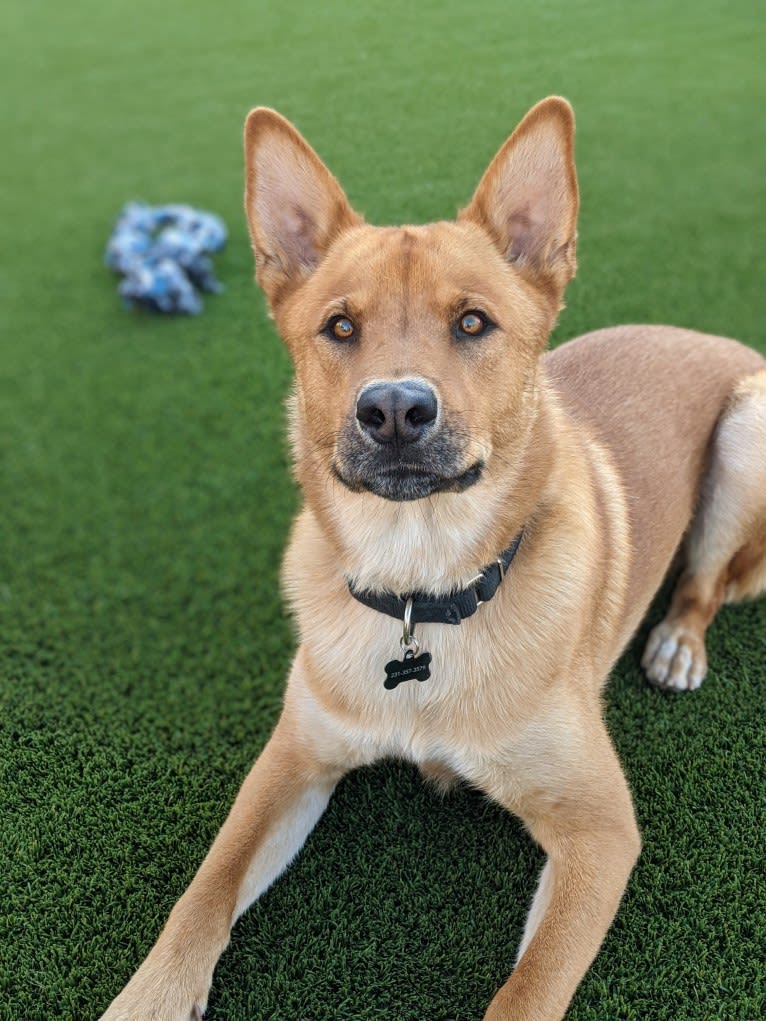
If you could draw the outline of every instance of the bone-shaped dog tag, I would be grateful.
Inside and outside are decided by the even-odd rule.
[[[386,678],[384,682],[384,687],[389,690],[395,689],[399,684],[409,680],[424,681],[430,677],[430,670],[431,654],[427,652],[417,655],[410,649],[405,654],[403,660],[393,660],[385,665]]]

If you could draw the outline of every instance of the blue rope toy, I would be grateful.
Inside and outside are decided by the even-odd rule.
[[[227,241],[227,231],[223,222],[217,215],[182,204],[151,206],[141,202],[130,202],[124,206],[116,222],[105,251],[105,263],[124,277],[117,288],[127,308],[143,307],[156,312],[198,315],[204,307],[198,290],[215,294],[224,289],[215,276],[212,262],[207,253],[219,252]]]

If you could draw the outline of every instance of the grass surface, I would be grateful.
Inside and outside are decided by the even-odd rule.
[[[529,105],[549,92],[565,93],[576,104],[582,196],[580,268],[555,340],[620,321],[664,321],[736,336],[764,350],[764,22],[761,2],[509,2],[267,3],[121,0],[59,4],[31,1],[3,5],[0,326],[0,772],[0,1020],[95,1018],[137,966],[199,863],[253,757],[276,721],[293,639],[277,593],[280,552],[298,498],[289,479],[280,408],[291,370],[255,290],[241,207],[240,125],[251,104],[272,104],[298,123],[373,222],[419,221],[451,215],[468,196],[490,157]],[[541,857],[512,819],[468,790],[439,799],[408,768],[394,763],[352,775],[341,787],[298,862],[241,922],[216,974],[209,1014],[212,1021],[438,1021],[475,1019],[508,973]],[[710,635],[711,676],[698,694],[669,698],[648,688],[637,669],[638,644],[624,655],[608,693],[608,721],[636,796],[646,847],[615,925],[572,1005],[571,1019],[750,1019],[762,1015],[766,998],[763,854],[766,614],[763,601],[722,612]],[[196,320],[166,320],[123,312],[100,256],[115,212],[131,197],[196,203],[222,213],[232,229],[231,243],[216,265],[228,289]]]

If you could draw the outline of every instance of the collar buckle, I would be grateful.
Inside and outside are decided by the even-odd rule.
[[[481,599],[480,596],[479,586],[480,582],[484,580],[484,571],[480,571],[469,583],[468,588],[472,589],[476,596],[476,604],[477,608],[484,604],[485,600]]]

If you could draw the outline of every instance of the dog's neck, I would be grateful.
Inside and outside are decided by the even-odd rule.
[[[492,555],[483,555],[493,524],[505,509],[496,495],[481,494],[477,485],[475,493],[438,494],[427,500],[389,504],[373,496],[359,498],[358,494],[350,494],[342,514],[330,529],[345,576],[356,588],[373,591],[405,592],[418,591],[441,595],[467,586]],[[509,543],[498,540],[498,551]],[[513,537],[513,525],[509,525],[509,535]]]
[[[540,400],[527,432],[514,447],[514,459],[490,461],[485,478],[463,493],[443,493],[411,502],[390,502],[370,494],[351,493],[333,478],[304,488],[308,506],[333,550],[340,571],[355,588],[368,591],[401,593],[418,591],[440,596],[468,586],[484,565],[491,562],[511,543],[522,527],[532,522],[547,499],[556,454],[547,402]],[[319,473],[304,473],[316,480]]]

